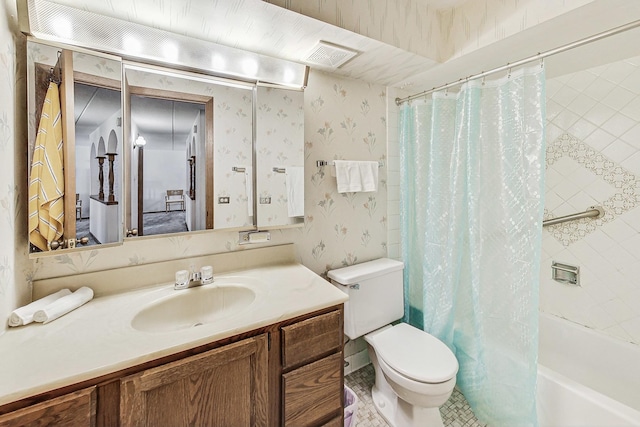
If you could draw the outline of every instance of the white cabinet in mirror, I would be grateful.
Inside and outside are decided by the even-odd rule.
[[[260,230],[304,225],[304,95],[303,91],[259,86],[257,90],[256,136],[257,170],[257,226]]]
[[[123,182],[122,151],[121,62],[119,58],[106,55],[77,52],[29,40],[27,47],[29,181],[29,237],[31,253],[40,253],[63,248],[73,248],[81,242],[87,246],[122,242],[122,186]]]

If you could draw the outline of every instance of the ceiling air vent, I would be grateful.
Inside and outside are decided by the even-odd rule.
[[[331,68],[337,68],[358,54],[358,52],[351,50],[347,48],[322,41],[319,41],[309,54],[302,60],[305,62]]]

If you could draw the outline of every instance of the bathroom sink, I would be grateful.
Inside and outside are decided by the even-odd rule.
[[[209,285],[181,290],[177,290],[171,295],[154,302],[141,309],[133,318],[131,324],[134,329],[147,332],[167,332],[186,329],[203,325],[238,314],[248,309],[256,301],[256,295],[253,290],[241,284],[234,284],[226,283],[222,285]]]

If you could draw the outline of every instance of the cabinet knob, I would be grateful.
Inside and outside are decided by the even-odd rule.
[[[130,230],[126,230],[126,236],[129,237],[136,236],[138,235],[138,231],[137,229],[134,229]]]

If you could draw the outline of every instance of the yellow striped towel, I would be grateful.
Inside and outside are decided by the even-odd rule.
[[[29,187],[29,241],[43,251],[50,250],[50,243],[62,237],[64,225],[64,187],[61,112],[58,88],[56,84],[51,82],[48,89],[42,111],[33,155]]]

